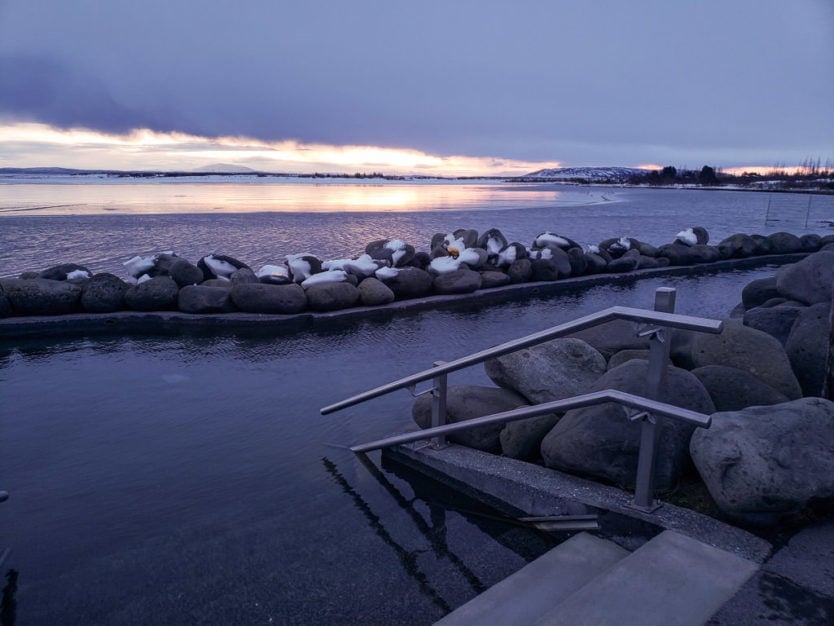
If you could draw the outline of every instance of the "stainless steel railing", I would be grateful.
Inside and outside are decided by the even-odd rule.
[[[431,438],[435,446],[443,445],[447,434],[488,424],[504,423],[544,414],[613,401],[634,410],[625,414],[631,420],[641,422],[641,436],[633,507],[652,512],[659,506],[654,499],[654,462],[657,443],[664,418],[683,420],[698,427],[710,427],[710,416],[658,401],[669,362],[670,345],[664,329],[668,328],[719,334],[723,328],[723,321],[674,314],[676,290],[669,288],[658,288],[655,297],[655,311],[617,306],[448,362],[437,361],[434,367],[356,395],[321,409],[323,415],[340,410],[401,389],[409,389],[413,396],[432,393],[432,427],[420,431],[399,435],[352,447],[352,451],[360,453],[409,442]],[[645,323],[646,327],[637,334],[648,338],[650,347],[646,397],[613,390],[606,390],[446,425],[446,395],[448,374],[512,352],[617,319]],[[432,379],[432,387],[418,395],[415,391],[417,383]]]

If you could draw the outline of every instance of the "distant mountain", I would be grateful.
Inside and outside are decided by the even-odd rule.
[[[256,173],[256,170],[243,166],[233,164],[219,163],[212,164],[193,169],[192,172],[207,173]]]
[[[542,169],[525,175],[520,178],[527,180],[586,180],[592,182],[624,182],[636,175],[646,174],[649,170],[623,167],[573,167],[569,168]]]

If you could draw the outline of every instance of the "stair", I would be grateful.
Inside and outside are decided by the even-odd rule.
[[[673,626],[701,626],[757,571],[756,564],[731,553],[707,545],[676,532],[667,530],[631,553],[611,542],[584,533],[576,535],[440,620],[438,624],[459,626],[489,623],[500,624],[548,626],[552,625]]]

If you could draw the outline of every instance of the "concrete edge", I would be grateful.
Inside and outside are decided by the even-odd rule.
[[[632,494],[613,487],[526,462],[499,456],[458,445],[451,445],[442,449],[435,449],[424,444],[412,444],[383,450],[386,459],[401,463],[441,480],[445,477],[464,484],[476,495],[483,494],[483,499],[490,504],[497,502],[516,508],[530,515],[550,515],[575,513],[578,507],[592,507],[640,520],[667,530],[673,530],[706,544],[760,564],[768,558],[772,550],[770,543],[748,532],[691,510],[666,503],[651,515],[630,507]]]
[[[578,292],[595,286],[628,284],[646,278],[669,276],[693,276],[739,269],[751,269],[767,265],[781,265],[796,262],[813,253],[796,253],[783,255],[769,255],[719,261],[707,264],[642,269],[620,274],[596,274],[573,277],[551,282],[532,282],[502,286],[469,294],[437,295],[398,301],[377,307],[356,307],[330,312],[305,312],[297,314],[254,314],[246,313],[192,314],[175,311],[142,312],[122,311],[111,313],[77,313],[55,316],[17,316],[0,319],[0,340],[24,337],[135,333],[170,334],[185,331],[198,333],[233,332],[237,331],[276,334],[319,328],[330,328],[338,324],[351,324],[362,321],[390,319],[400,315],[440,309],[466,309],[486,307],[526,298],[546,297]]]

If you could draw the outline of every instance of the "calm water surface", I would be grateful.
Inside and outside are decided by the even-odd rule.
[[[229,335],[0,341],[0,487],[13,495],[0,509],[0,546],[14,549],[4,567],[20,571],[16,611],[18,624],[336,624],[428,624],[517,569],[559,540],[498,523],[471,512],[477,505],[396,467],[369,470],[344,448],[408,427],[412,398],[404,391],[323,418],[318,409],[355,393],[446,360],[613,305],[651,306],[654,288],[677,287],[679,312],[720,317],[733,307],[745,282],[773,273],[768,269],[684,279],[645,280],[614,288],[599,288],[546,300],[532,298],[490,309],[430,312],[288,336]],[[623,205],[652,218],[648,233],[705,221],[692,218],[712,193],[691,195],[692,207],[673,194],[639,192],[617,202],[568,207],[371,214],[316,214],[306,223],[320,236],[326,224],[357,227],[355,241],[371,240],[366,231],[420,234],[466,226],[536,231],[539,218],[576,226],[576,231],[617,231],[646,222],[620,209]],[[28,246],[9,237],[7,227],[43,231],[44,242],[87,238],[86,246],[68,250],[95,256],[91,232],[102,242],[127,241],[144,233],[149,250],[160,243],[147,224],[166,223],[169,236],[186,243],[188,232],[226,239],[232,231],[241,247],[274,220],[275,233],[305,233],[303,216],[284,213],[1,216],[2,236],[23,255]],[[451,376],[451,384],[488,384],[480,367]],[[663,194],[679,203],[676,217],[661,211]],[[554,218],[574,211],[574,222]]]

